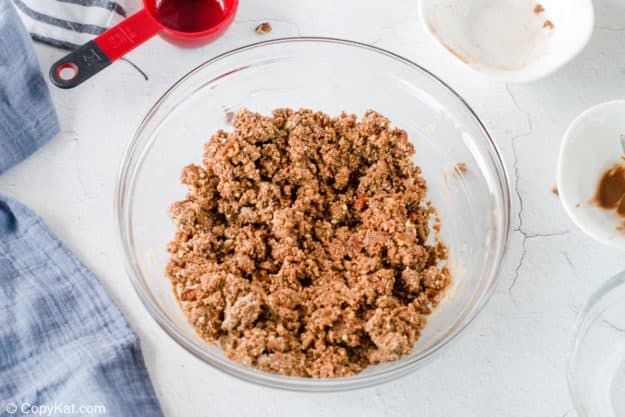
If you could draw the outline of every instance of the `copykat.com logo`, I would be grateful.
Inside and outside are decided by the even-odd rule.
[[[20,404],[12,402],[8,402],[4,407],[4,411],[10,415],[27,415],[42,416],[65,415],[106,415],[106,407],[103,405],[73,404],[60,402],[56,402],[51,404],[32,404],[25,402]]]

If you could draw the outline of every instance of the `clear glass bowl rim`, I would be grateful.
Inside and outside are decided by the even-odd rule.
[[[330,37],[284,37],[255,43],[240,47],[218,55],[197,66],[174,83],[157,101],[150,109],[135,132],[125,151],[118,173],[114,204],[114,209],[117,216],[117,235],[122,249],[126,272],[136,293],[151,316],[168,335],[187,351],[218,370],[246,381],[267,387],[295,391],[318,392],[332,392],[358,389],[382,384],[406,375],[428,363],[432,358],[460,334],[477,316],[491,297],[498,282],[502,265],[508,252],[510,238],[511,196],[509,177],[499,150],[487,129],[469,104],[450,86],[431,72],[418,64],[397,54],[381,48],[360,42]],[[483,292],[480,299],[464,317],[464,321],[456,330],[427,351],[404,362],[386,369],[344,378],[318,379],[288,377],[261,371],[238,364],[226,358],[205,352],[198,343],[185,336],[170,322],[146,293],[135,271],[131,245],[126,232],[129,222],[125,208],[125,193],[133,155],[137,148],[142,132],[161,105],[188,79],[211,64],[241,52],[265,46],[293,42],[306,42],[335,44],[360,48],[382,55],[411,67],[444,88],[463,105],[480,130],[487,143],[488,149],[497,171],[497,183],[501,196],[502,204],[503,228],[499,232],[499,250],[491,269],[488,286]]]
[[[592,324],[587,322],[594,317],[591,314],[596,308],[601,306],[601,302],[614,291],[616,291],[622,287],[625,288],[625,271],[622,271],[605,281],[596,289],[593,292],[578,315],[571,340],[570,347],[567,359],[567,381],[570,395],[575,409],[579,417],[591,417],[584,402],[579,398],[583,398],[578,387],[576,374],[577,356],[580,345],[586,333]]]

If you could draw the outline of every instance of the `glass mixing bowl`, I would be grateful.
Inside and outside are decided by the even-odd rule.
[[[474,319],[493,291],[508,242],[510,218],[510,191],[504,167],[495,145],[480,121],[464,100],[443,82],[423,68],[395,54],[366,45],[337,39],[315,38],[288,38],[259,43],[223,54],[197,67],[169,89],[147,114],[131,141],[120,170],[116,201],[120,235],[129,276],[140,298],[152,316],[175,341],[207,363],[231,375],[267,386],[306,391],[333,391],[370,386],[391,380],[419,368],[451,341]],[[390,118],[393,124],[406,130],[416,149],[414,160],[422,169],[429,186],[428,197],[440,211],[442,222],[442,237],[450,248],[449,264],[453,274],[453,283],[446,297],[431,316],[411,355],[397,361],[370,367],[357,376],[320,380],[280,376],[242,366],[227,359],[218,348],[201,340],[187,322],[172,293],[171,284],[163,272],[168,259],[166,244],[174,236],[174,227],[167,214],[171,203],[184,197],[185,189],[179,179],[182,168],[189,163],[201,161],[204,143],[217,129],[230,129],[224,113],[244,108],[267,114],[276,107],[309,107],[337,116],[342,110],[360,115],[367,109],[374,109]],[[462,176],[454,167],[459,163],[465,163],[468,171]]]
[[[576,331],[573,338],[568,364],[568,379],[570,392],[579,417],[625,417],[625,272],[621,272],[601,286],[590,298],[580,313]]]

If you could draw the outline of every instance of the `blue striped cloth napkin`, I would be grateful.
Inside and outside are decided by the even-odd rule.
[[[139,0],[12,0],[24,24],[34,40],[42,42],[67,49],[73,49],[87,42],[124,18],[141,5]]]
[[[95,278],[51,232],[34,213],[16,201],[0,194],[0,416],[29,415],[61,416],[72,415],[98,415],[114,417],[162,417],[162,413],[144,364],[138,338],[122,314]],[[0,173],[24,159],[58,132],[59,126],[27,32],[9,0],[0,0]]]
[[[0,194],[0,416],[40,414],[45,409],[45,415],[98,415],[114,417],[162,417],[162,413],[145,367],[138,338],[118,309],[95,278],[50,231],[34,213],[16,201]]]

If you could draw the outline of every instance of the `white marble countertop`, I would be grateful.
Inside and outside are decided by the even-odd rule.
[[[158,37],[127,56],[149,76],[146,80],[126,62],[118,62],[81,87],[66,91],[51,87],[63,131],[29,159],[0,177],[0,192],[14,196],[34,209],[98,277],[125,313],[141,338],[147,365],[167,416],[255,417],[296,415],[301,416],[477,416],[574,416],[565,378],[566,354],[577,313],[593,289],[610,276],[625,268],[625,258],[617,251],[594,242],[577,230],[566,216],[550,189],[555,182],[557,156],[562,133],[573,117],[591,105],[622,96],[625,77],[625,3],[619,0],[596,0],[596,30],[586,50],[571,63],[551,77],[531,84],[506,85],[484,79],[466,70],[433,44],[418,23],[416,0],[363,0],[335,1],[243,0],[232,28],[219,41],[196,50],[178,49]],[[200,362],[170,339],[146,313],[125,274],[114,230],[113,194],[117,171],[126,144],[149,107],[171,84],[190,69],[221,52],[263,39],[299,35],[319,35],[340,37],[373,44],[405,56],[433,71],[465,97],[490,130],[503,154],[511,176],[514,198],[514,229],[509,256],[494,297],[472,325],[434,363],[402,379],[376,388],[333,394],[305,394],[266,389],[233,379]],[[37,52],[44,71],[65,52],[38,44]],[[252,30],[261,21],[271,21],[274,30],[262,38]]]

